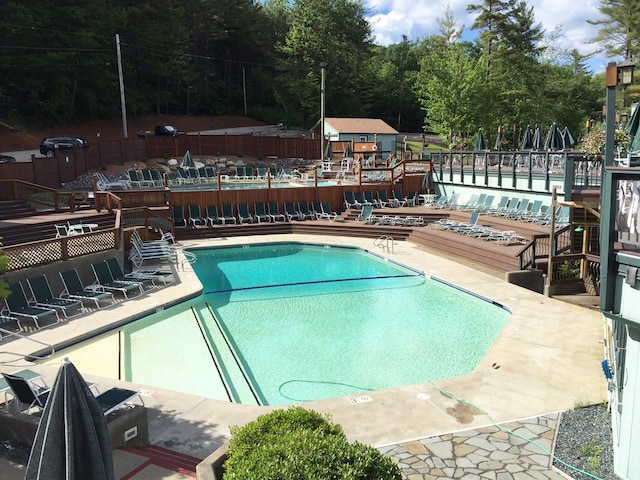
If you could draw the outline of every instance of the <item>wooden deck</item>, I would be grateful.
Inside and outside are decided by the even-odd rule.
[[[523,244],[506,245],[501,243],[491,242],[453,232],[436,229],[429,224],[442,218],[464,221],[469,220],[470,212],[454,210],[429,208],[423,206],[375,209],[373,214],[405,217],[410,216],[421,216],[426,226],[412,227],[371,224],[355,221],[361,211],[352,209],[343,212],[344,221],[312,220],[271,223],[247,223],[243,224],[196,228],[184,228],[176,229],[177,240],[201,238],[283,234],[291,233],[348,236],[354,236],[374,239],[386,235],[398,241],[410,241],[431,251],[440,252],[450,257],[472,262],[497,273],[519,270],[517,254],[527,245]],[[529,239],[536,235],[549,233],[549,227],[522,221],[517,221],[486,215],[481,215],[477,224],[501,230],[515,230],[521,235]]]

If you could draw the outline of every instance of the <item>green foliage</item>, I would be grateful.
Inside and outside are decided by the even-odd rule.
[[[349,444],[341,426],[329,422],[327,418],[316,412],[298,407],[292,407],[286,410],[278,410],[262,416],[243,427],[231,427],[233,437],[229,444],[228,459],[225,463],[224,480],[280,479],[285,480],[325,479],[346,480],[401,480],[401,475],[398,466],[391,460],[372,447],[357,442]]]
[[[602,446],[597,444],[593,438],[588,445],[582,445],[580,448],[580,456],[586,457],[587,463],[591,471],[599,471],[601,461],[601,457],[603,450]]]

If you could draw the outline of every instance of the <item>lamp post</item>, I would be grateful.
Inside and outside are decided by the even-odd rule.
[[[606,69],[605,78],[607,91],[606,94],[606,113],[605,136],[605,154],[603,167],[614,165],[614,137],[616,126],[616,88],[619,84],[625,86],[631,84],[633,80],[634,63],[627,59],[618,65],[614,62],[609,62]]]
[[[555,222],[557,203],[557,185],[554,185],[552,189],[550,224],[549,241],[549,247],[547,267],[547,273],[545,289],[545,296],[551,297],[551,283],[553,271],[553,256],[555,252]]]

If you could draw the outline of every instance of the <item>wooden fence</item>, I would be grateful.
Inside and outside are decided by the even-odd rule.
[[[320,157],[320,144],[318,139],[269,136],[239,135],[205,135],[200,134],[175,137],[149,137],[114,140],[103,140],[91,144],[89,148],[78,148],[60,151],[53,158],[33,156],[31,162],[0,163],[0,179],[15,179],[53,188],[60,188],[63,183],[71,182],[91,170],[99,170],[102,166],[141,161],[148,158],[181,158],[188,149],[194,156],[206,156],[221,157],[225,155],[284,158],[316,159]]]

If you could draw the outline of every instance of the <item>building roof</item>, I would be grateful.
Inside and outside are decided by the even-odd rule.
[[[340,133],[361,133],[384,134],[389,134],[396,135],[399,133],[396,130],[380,119],[362,118],[345,118],[327,117],[324,122]]]

